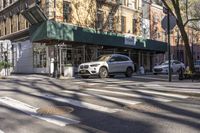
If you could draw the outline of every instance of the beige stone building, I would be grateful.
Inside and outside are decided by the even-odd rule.
[[[52,73],[55,69],[55,67],[59,69],[60,73],[64,72],[64,68],[68,63],[75,67],[82,62],[89,61],[102,54],[106,54],[119,53],[129,55],[138,66],[144,64],[147,70],[150,70],[152,66],[151,58],[153,54],[165,52],[166,48],[164,44],[159,45],[158,42],[154,42],[151,40],[146,40],[142,39],[141,25],[142,5],[142,0],[2,0],[0,4],[0,40],[12,40],[12,47],[14,72],[25,73]],[[58,63],[56,66],[54,62]]]

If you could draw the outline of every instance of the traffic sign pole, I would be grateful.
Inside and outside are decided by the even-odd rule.
[[[172,79],[171,78],[172,74],[171,67],[171,52],[170,39],[170,17],[169,8],[167,11],[167,23],[168,27],[167,25],[168,40],[168,58],[169,62],[167,63],[169,63],[168,68],[168,79],[170,83]]]

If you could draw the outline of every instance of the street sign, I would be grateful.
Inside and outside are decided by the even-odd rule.
[[[176,18],[172,15],[170,15],[170,30],[172,30],[176,25]],[[161,25],[163,29],[167,32],[168,25],[167,22],[167,15],[166,15],[161,22]]]

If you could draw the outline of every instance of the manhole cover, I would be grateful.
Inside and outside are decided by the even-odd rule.
[[[61,115],[71,113],[74,109],[70,107],[62,106],[49,106],[47,107],[43,107],[38,109],[37,112],[38,113],[41,115]]]

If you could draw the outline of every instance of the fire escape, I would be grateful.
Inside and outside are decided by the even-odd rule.
[[[115,15],[118,10],[120,5],[121,5],[121,0],[96,0],[97,2],[97,20],[96,24],[97,29],[101,31],[106,30],[107,26],[108,27],[108,31],[113,32],[114,28],[114,21]],[[108,16],[107,14],[105,21],[104,19],[103,6],[108,6],[110,10],[109,11]]]

